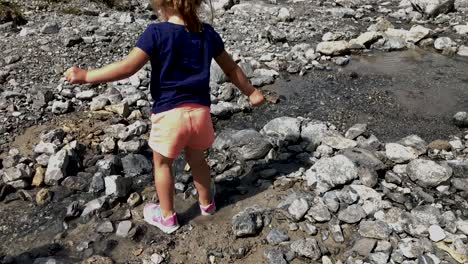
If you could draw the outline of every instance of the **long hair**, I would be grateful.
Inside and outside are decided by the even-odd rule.
[[[198,14],[199,9],[202,4],[205,0],[155,0],[156,7],[161,9],[161,11],[167,10],[168,8],[172,9],[181,15],[185,23],[187,30],[191,32],[200,32],[203,30],[201,21]],[[212,0],[208,0],[211,11],[212,20],[213,18],[213,7],[211,1]]]

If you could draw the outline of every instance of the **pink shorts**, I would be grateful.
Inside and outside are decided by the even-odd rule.
[[[168,158],[175,158],[180,155],[183,149],[187,147],[192,149],[201,150],[205,150],[211,147],[214,141],[215,136],[209,107],[196,104],[183,104],[173,109],[160,113],[151,115],[151,120],[152,124],[151,128],[150,137],[148,141],[149,146],[156,152]]]

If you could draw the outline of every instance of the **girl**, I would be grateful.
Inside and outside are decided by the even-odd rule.
[[[127,78],[133,75],[150,60],[152,66],[150,91],[154,101],[151,118],[152,126],[148,143],[153,151],[155,184],[160,204],[147,204],[144,209],[144,218],[148,223],[157,227],[166,233],[173,233],[179,226],[174,206],[174,181],[171,170],[173,160],[184,150],[188,162],[191,168],[195,186],[199,195],[200,208],[203,215],[210,215],[215,212],[214,193],[210,175],[210,169],[204,157],[204,151],[212,146],[214,139],[214,132],[210,112],[210,65],[213,58],[231,80],[249,99],[252,106],[258,106],[264,103],[264,98],[261,92],[252,86],[241,69],[224,49],[224,44],[218,33],[209,25],[201,22],[197,14],[203,0],[154,0],[154,6],[165,22],[149,25],[137,42],[135,47],[126,58],[99,69],[87,71],[74,66],[65,72],[66,79],[72,84],[97,83],[109,82]]]

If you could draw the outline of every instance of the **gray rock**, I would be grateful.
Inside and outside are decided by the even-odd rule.
[[[58,147],[56,144],[50,143],[46,143],[42,141],[35,147],[34,152],[38,154],[42,154],[44,153],[50,155],[56,154]]]
[[[129,235],[130,231],[133,226],[132,222],[128,220],[126,221],[124,221],[120,222],[117,228],[116,235],[120,237],[129,237]]]
[[[458,112],[453,116],[453,120],[455,124],[456,125],[460,127],[464,127],[468,126],[468,113],[466,112]]]
[[[87,90],[85,91],[84,91],[77,93],[75,97],[80,100],[90,100],[94,98],[97,94],[95,90]]]
[[[102,153],[107,154],[112,153],[115,151],[116,147],[116,143],[114,138],[112,137],[106,137],[99,145]]]
[[[417,159],[410,162],[407,167],[406,171],[409,177],[419,185],[423,187],[434,187],[447,180],[452,176],[452,169],[447,166],[442,166],[430,160]]]
[[[340,207],[340,202],[336,192],[332,191],[334,192],[328,192],[323,195],[323,200],[329,211],[333,212],[334,213],[338,212],[338,211]]]
[[[21,60],[22,57],[19,55],[9,55],[5,57],[4,56],[4,60],[7,65],[9,65],[17,62]]]
[[[71,108],[71,102],[67,100],[68,101],[63,102],[59,101],[55,101],[52,106],[52,113],[57,114],[63,114],[69,112]]]
[[[98,169],[98,171],[102,173],[107,176],[112,175],[120,174],[122,170],[122,163],[121,159],[117,156],[113,155],[109,155],[105,157],[97,162],[96,165]]]
[[[376,221],[362,221],[359,225],[359,229],[358,231],[361,236],[368,238],[381,239],[381,240],[386,239],[388,239],[389,235],[391,234],[392,230],[387,223],[386,223],[382,221],[378,220]]]
[[[359,255],[367,258],[374,248],[376,244],[376,239],[362,238],[358,240],[357,240],[353,246],[351,250],[354,252],[358,253]]]
[[[64,130],[59,128],[60,129],[54,129],[47,132],[48,133],[41,134],[40,138],[42,142],[47,143],[51,143],[58,144],[62,143],[63,140],[65,136],[65,132]]]
[[[107,202],[107,197],[104,196],[90,201],[86,204],[84,206],[81,216],[86,216],[101,209]]]
[[[438,50],[443,50],[454,47],[457,45],[451,38],[447,37],[440,37],[436,39],[434,43],[434,48]]]
[[[357,146],[357,142],[356,142],[353,140],[348,139],[340,135],[338,136],[326,136],[322,139],[322,143],[327,145],[335,149],[341,150],[344,149],[353,148]]]
[[[346,157],[342,155],[338,155],[331,158],[323,158],[313,165],[310,169],[306,171],[306,178],[308,186],[317,185],[317,192],[323,193],[337,186],[345,184],[357,178],[357,169],[354,163]]]
[[[80,191],[84,191],[87,189],[88,183],[85,178],[74,176],[69,176],[62,181],[61,185],[66,187],[72,190]]]
[[[232,229],[236,237],[242,237],[256,235],[263,227],[264,223],[262,213],[262,211],[257,209],[255,206],[246,209],[243,211],[235,215],[232,219]]]
[[[338,243],[342,243],[345,241],[344,237],[340,224],[339,220],[336,218],[332,218],[331,221],[328,222],[328,228],[331,234],[334,241]],[[325,233],[322,233],[322,235],[325,235]],[[325,238],[324,240],[326,240]]]
[[[105,191],[106,195],[112,195],[116,197],[125,197],[129,194],[132,184],[132,179],[130,178],[126,178],[119,175],[111,175],[113,176],[108,176],[104,178],[105,186]]]
[[[423,13],[429,17],[435,17],[440,14],[444,14],[454,10],[455,6],[454,7],[455,1],[453,0],[410,0],[410,2],[415,9],[416,7],[416,11],[419,11]]]
[[[417,43],[423,39],[429,36],[431,32],[431,30],[422,26],[418,25],[416,25],[412,27],[406,37],[406,41],[410,42],[411,43]]]
[[[307,201],[305,199],[301,198],[299,199],[297,199],[292,202],[288,209],[289,214],[292,216],[295,221],[300,221],[305,215],[309,209],[309,205]]]
[[[307,215],[312,217],[315,221],[319,222],[323,222],[328,221],[331,219],[331,215],[328,209],[326,204],[324,202],[321,197],[315,197],[311,207],[310,208],[307,213]]]
[[[142,149],[146,146],[146,142],[144,140],[140,139],[136,138],[138,139],[134,139],[127,141],[119,140],[117,143],[117,145],[120,151],[124,153],[136,153],[141,152]]]
[[[458,48],[457,55],[465,57],[468,57],[468,46],[462,45]],[[0,79],[0,84],[1,82],[1,77]]]
[[[391,160],[396,163],[403,163],[417,158],[417,156],[414,150],[410,148],[394,143],[389,143],[385,145],[385,151],[387,158]]]
[[[286,264],[289,263],[285,260],[284,255],[280,250],[274,249],[266,249],[264,252],[264,257],[267,259],[268,263],[269,264]]]
[[[384,240],[380,240],[377,242],[377,246],[375,247],[374,252],[380,252],[391,253],[392,249],[392,244],[389,242]]]
[[[377,252],[369,255],[369,260],[371,263],[380,264],[386,264],[390,256],[387,253],[383,252]]]
[[[212,114],[217,117],[223,118],[227,118],[232,116],[232,114],[237,113],[242,111],[242,109],[237,105],[233,103],[221,101],[216,104],[213,104],[210,109],[211,114]]]
[[[374,215],[376,219],[382,221],[388,225],[392,229],[397,233],[402,233],[410,221],[410,218],[407,212],[404,211],[397,207],[392,207],[394,208],[390,208],[387,212],[383,213],[384,212],[378,212]]]
[[[328,128],[326,124],[322,122],[316,121],[312,121],[310,122],[303,122],[301,129],[301,136],[302,140],[307,142],[310,144],[309,149],[310,147],[312,152],[313,151],[321,144],[322,140],[325,136],[327,134]]]
[[[280,230],[276,229],[272,229],[269,233],[266,238],[269,244],[272,245],[277,245],[285,241],[287,241],[289,240],[289,236],[284,232]]]
[[[261,132],[266,135],[277,139],[283,141],[296,142],[300,138],[301,132],[300,133],[301,127],[301,121],[296,118],[290,117],[280,117],[272,120],[266,124],[263,128]]]
[[[225,82],[229,79],[228,78],[223,71],[215,61],[213,60],[212,64],[211,62],[210,75],[210,81],[213,82],[220,84]]]
[[[398,143],[404,146],[411,147],[417,151],[417,155],[422,155],[426,153],[427,151],[427,142],[423,140],[423,139],[416,135],[411,135],[409,136],[408,136],[399,141]]]
[[[312,259],[312,260],[316,261],[320,259],[322,255],[322,253],[319,246],[317,242],[314,238],[306,238],[304,239],[298,240],[291,243],[291,250],[298,254],[300,256]]]
[[[278,14],[278,18],[279,20],[284,22],[291,21],[292,19],[292,17],[289,10],[288,9],[283,7],[283,8],[280,9]]]
[[[446,235],[443,229],[438,225],[431,225],[428,230],[429,231],[429,235],[430,239],[434,242],[438,242],[444,239],[445,239]]]
[[[256,76],[250,79],[252,85],[256,87],[261,87],[270,84],[274,83],[275,79],[273,76],[267,76],[264,75],[260,76]]]
[[[248,160],[255,159],[259,159],[265,157],[272,147],[270,143],[258,132],[254,130],[249,129],[247,130],[233,131],[227,130],[222,132],[217,136],[213,145],[213,149],[221,150],[225,149],[229,147],[237,151],[242,159]]]
[[[11,182],[23,179],[26,179],[31,177],[31,175],[28,175],[27,171],[24,170],[24,169],[17,167],[10,167],[12,168],[8,168],[3,171],[3,180],[8,183]]]
[[[348,129],[348,130],[345,135],[345,136],[347,139],[351,139],[353,140],[364,133],[367,129],[367,124],[357,124]]]
[[[69,162],[69,157],[67,152],[64,148],[58,152],[50,157],[47,168],[45,176],[45,184],[50,185],[54,185],[58,184],[59,181],[66,177],[66,172]]]
[[[330,13],[333,17],[342,18],[353,18],[356,13],[354,9],[350,8],[341,8],[337,7],[339,8],[333,8],[327,9],[327,13]]]
[[[351,205],[345,209],[341,210],[340,211],[338,215],[338,219],[343,222],[350,224],[353,224],[358,222],[362,219],[366,217],[366,213],[360,205]]]
[[[344,41],[328,41],[326,42],[321,42],[317,45],[316,50],[321,53],[325,55],[335,55],[333,56],[339,55],[343,55],[349,52],[348,42]]]
[[[106,220],[97,226],[96,231],[99,233],[112,233],[114,232],[114,228],[112,222],[108,220]]]
[[[109,100],[107,97],[101,96],[103,97],[94,97],[91,102],[90,105],[90,110],[93,111],[97,111],[102,110],[106,107],[105,106],[109,104]]]
[[[133,137],[142,135],[143,134],[147,131],[147,124],[144,122],[139,120],[126,127],[125,130],[121,131],[118,136],[119,136],[120,139],[125,140],[126,140]]]
[[[369,169],[370,168],[360,167],[358,170],[359,179],[363,185],[370,187],[374,187],[378,182],[378,175],[377,171]]]
[[[374,31],[370,31],[368,32],[362,33],[359,37],[350,41],[350,45],[357,44],[364,47],[368,47],[382,37],[382,34]]]
[[[287,40],[287,37],[284,31],[277,28],[273,26],[271,26],[266,29],[267,31],[267,37],[269,41],[273,43],[284,42]]]
[[[89,188],[89,192],[93,193],[97,193],[103,191],[104,191],[105,187],[103,174],[99,172],[95,174],[92,179]]]
[[[425,248],[425,247],[421,240],[412,238],[403,238],[398,244],[398,249],[403,256],[410,259],[415,259],[419,256],[423,254],[424,254]]]
[[[48,22],[42,27],[40,32],[43,34],[55,34],[59,32],[60,31],[60,27],[57,23],[53,22]]]
[[[151,173],[153,169],[152,163],[145,156],[138,154],[129,154],[122,158],[122,165],[125,176],[130,177],[136,176],[139,175]]]
[[[430,225],[438,225],[440,222],[442,217],[439,209],[433,206],[429,205],[421,205],[411,210],[411,215],[416,222],[425,225],[427,229]]]

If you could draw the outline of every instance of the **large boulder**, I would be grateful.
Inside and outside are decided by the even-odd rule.
[[[406,171],[409,177],[419,185],[427,188],[434,187],[447,180],[452,176],[453,170],[448,166],[442,166],[433,161],[429,160],[416,159],[410,162],[407,167]]]
[[[266,135],[277,139],[283,141],[296,142],[300,138],[301,134],[301,121],[296,118],[290,117],[280,117],[272,120],[266,124],[263,128],[261,132]]]
[[[323,193],[337,186],[343,185],[350,182],[358,177],[358,171],[356,165],[348,158],[342,155],[338,155],[330,158],[323,158],[318,161],[306,172],[306,178],[308,186],[316,186],[316,188],[319,193]]]

